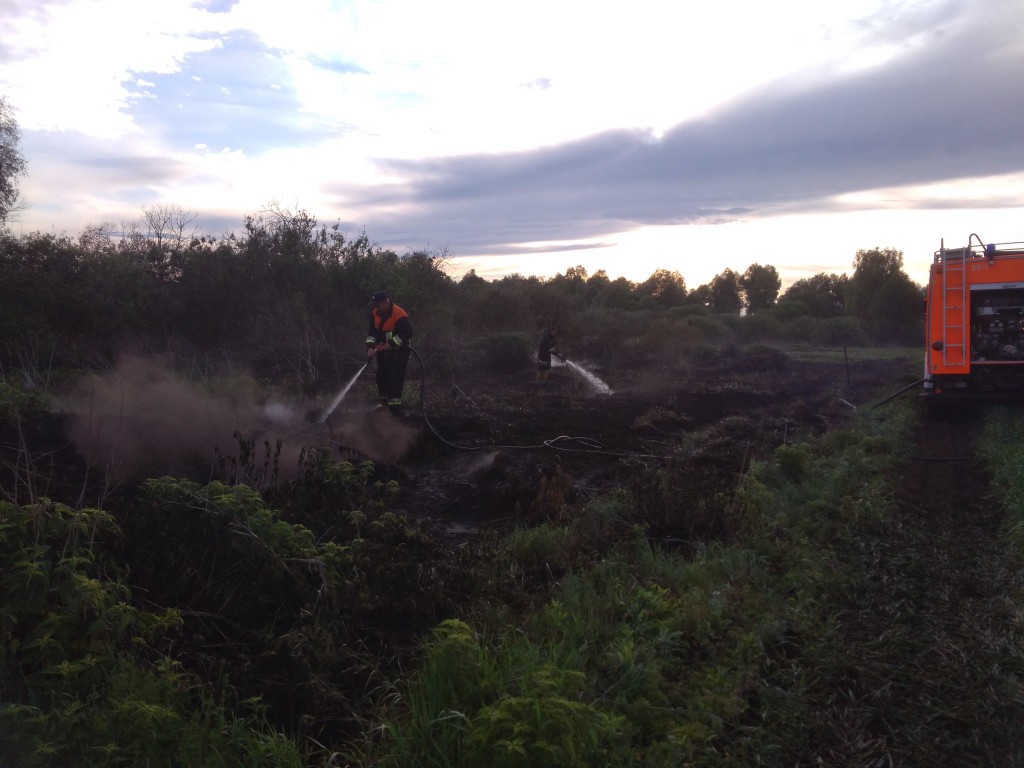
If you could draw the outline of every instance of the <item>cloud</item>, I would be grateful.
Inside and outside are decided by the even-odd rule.
[[[364,224],[383,239],[444,240],[445,233],[460,232],[456,250],[478,252],[486,243],[586,239],[646,225],[677,224],[828,209],[835,197],[859,191],[1013,173],[1024,170],[1024,93],[1024,48],[1020,48],[1021,15],[1017,12],[999,27],[946,29],[899,59],[820,82],[782,81],[698,119],[675,125],[659,137],[644,129],[616,130],[530,151],[416,159],[381,159],[381,168],[406,183],[353,191],[340,184],[330,190],[345,204],[358,197],[370,213]]]
[[[217,234],[238,229],[246,215],[275,199],[368,234],[395,251],[443,242],[457,256],[516,256],[572,250],[606,258],[636,234],[714,224],[876,208],[1015,205],[1013,185],[989,183],[1022,170],[1022,88],[1024,15],[1018,0],[824,3],[796,0],[766,6],[738,0],[678,8],[659,0],[638,0],[628,7],[531,0],[487,6],[458,0],[352,0],[341,5],[319,0],[274,5],[258,0],[107,0],[103,2],[0,0],[0,55],[17,64],[0,69],[0,89],[18,110],[30,172],[23,187],[36,227],[135,218],[141,206],[167,201],[198,212],[201,229]],[[981,187],[963,189],[967,178],[985,180]]]
[[[218,148],[225,147],[258,153],[279,145],[293,145],[310,141],[309,130],[297,117],[298,102],[292,89],[279,87],[291,78],[278,52],[268,48],[250,33],[234,32],[221,38],[217,47],[185,56],[179,69],[171,73],[150,76],[151,83],[143,93],[146,98],[131,98],[130,105],[132,119],[140,129],[172,151],[189,148],[199,143]]]
[[[194,5],[201,8],[206,11],[212,13],[226,13],[230,11],[238,4],[239,0],[194,0]]]

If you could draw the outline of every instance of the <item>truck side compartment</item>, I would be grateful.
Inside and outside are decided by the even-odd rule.
[[[926,298],[924,394],[933,397],[977,393],[1024,390],[1024,243],[983,243],[976,234],[971,234],[967,246],[954,248],[939,247],[931,266]]]

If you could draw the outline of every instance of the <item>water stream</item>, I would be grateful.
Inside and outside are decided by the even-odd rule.
[[[563,358],[563,362],[584,378],[599,394],[607,395],[612,394],[611,388],[597,376],[588,370],[570,360]]]
[[[356,381],[365,369],[369,363],[368,362],[362,366],[339,392],[318,420],[318,423],[323,423],[337,407],[347,394]]]

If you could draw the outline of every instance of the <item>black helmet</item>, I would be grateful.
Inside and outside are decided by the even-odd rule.
[[[381,290],[374,293],[371,298],[370,305],[371,307],[375,307],[379,303],[383,301],[388,300],[388,296],[386,291]]]

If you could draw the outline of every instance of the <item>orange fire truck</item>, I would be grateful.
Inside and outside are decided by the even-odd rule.
[[[934,255],[926,297],[924,394],[936,399],[944,395],[1024,389],[1024,243],[983,243],[977,234],[970,234],[967,246],[954,248],[941,247]]]

